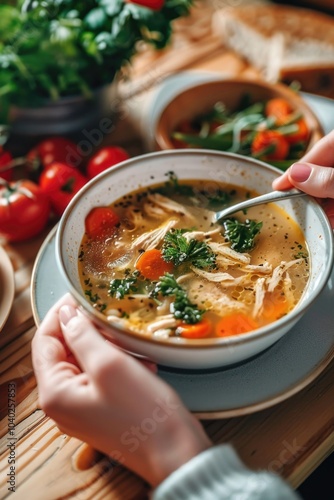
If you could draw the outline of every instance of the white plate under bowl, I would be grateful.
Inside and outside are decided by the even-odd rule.
[[[314,380],[328,365],[334,356],[333,314],[334,292],[334,270],[328,282],[318,298],[304,316],[291,331],[269,349],[248,362],[227,369],[199,371],[159,368],[159,375],[167,382],[174,387],[188,408],[200,418],[208,419],[213,418],[240,416],[270,407],[284,400],[298,392]],[[67,291],[58,269],[55,256],[55,227],[44,242],[36,259],[32,276],[31,298],[35,322],[39,324],[53,304]]]
[[[14,277],[14,273],[12,265],[10,260],[4,248],[0,246],[0,332],[3,327],[7,319],[10,312],[14,297],[15,289]]]

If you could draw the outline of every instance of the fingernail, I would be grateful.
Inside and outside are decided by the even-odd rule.
[[[289,171],[289,175],[293,181],[298,182],[303,182],[307,181],[310,176],[312,169],[308,164],[296,163],[291,166]]]
[[[62,324],[66,326],[67,324],[73,317],[77,316],[77,310],[73,307],[69,305],[65,305],[61,307],[59,311],[59,317]]]

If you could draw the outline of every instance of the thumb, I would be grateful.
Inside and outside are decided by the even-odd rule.
[[[287,172],[288,178],[292,185],[310,195],[319,198],[334,198],[334,168],[320,166],[309,163],[296,163],[291,166]]]
[[[59,311],[60,324],[66,343],[81,367],[84,371],[93,375],[97,368],[105,361],[110,364],[113,356],[113,350],[103,337],[93,325],[90,320],[77,309],[71,305],[63,305]]]
[[[119,367],[124,369],[131,363],[136,362],[115,344],[114,338],[112,342],[104,338],[87,317],[70,304],[64,304],[59,311],[59,316],[61,328],[67,345],[74,355],[82,370],[89,374],[93,377],[97,378],[101,372],[102,366],[113,367],[115,373],[114,363],[117,358],[120,362]],[[153,373],[157,372],[156,364],[142,357],[138,361]]]

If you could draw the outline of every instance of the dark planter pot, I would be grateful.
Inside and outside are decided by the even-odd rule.
[[[12,106],[9,121],[11,133],[15,136],[28,137],[60,135],[69,135],[76,134],[83,130],[95,126],[105,118],[110,118],[116,114],[118,102],[117,93],[117,84],[113,83],[94,92],[91,98],[83,96],[75,96],[63,97],[56,101],[48,101],[42,106],[38,108],[24,108]]]

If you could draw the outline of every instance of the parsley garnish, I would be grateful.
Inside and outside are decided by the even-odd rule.
[[[130,294],[137,291],[137,279],[139,275],[139,271],[135,271],[130,275],[125,278],[121,279],[114,279],[110,281],[109,291],[109,295],[118,299],[123,299],[125,295]]]
[[[93,294],[92,290],[88,289],[87,288],[84,292],[89,298],[90,302],[91,302],[95,305],[93,306],[101,311],[99,312],[103,312],[107,307],[107,304],[105,303],[100,303],[100,298],[98,294],[97,293]],[[92,286],[91,282],[90,284],[89,282],[89,286]],[[87,281],[86,279],[85,282]]]
[[[255,237],[260,231],[262,227],[263,223],[252,220],[247,219],[244,223],[240,222],[236,219],[226,219],[223,224],[225,231],[225,237],[231,244],[231,248],[241,253],[246,252],[253,249],[255,245]]]
[[[100,312],[102,312],[107,308],[107,304],[105,303],[101,303],[103,304],[99,304],[97,307],[99,308]]]
[[[84,291],[85,295],[87,295],[92,303],[97,303],[98,300],[100,300],[100,298],[98,294],[97,293],[93,294],[92,292],[93,291],[88,289]]]
[[[223,206],[227,205],[230,201],[231,198],[229,193],[221,189],[218,189],[213,192],[204,191],[204,195],[207,197],[208,201],[208,206],[211,207]]]
[[[308,262],[308,253],[305,251],[299,251],[298,253],[293,256],[296,259],[304,259],[307,264]]]
[[[177,176],[173,171],[169,171],[164,175],[168,176],[168,181],[166,181],[164,185],[154,190],[154,191],[166,196],[171,196],[176,194],[184,196],[192,197],[195,195],[194,190],[192,186],[187,184],[180,184]]]
[[[196,267],[201,269],[208,268],[214,268],[216,265],[216,255],[205,242],[192,239],[189,241],[182,235],[188,230],[180,229],[172,229],[165,234],[162,250],[162,257],[167,262],[172,262],[174,265],[179,266],[185,262],[189,262]]]
[[[197,323],[201,320],[205,310],[198,309],[196,304],[191,303],[186,292],[177,282],[174,276],[168,272],[160,279],[150,294],[151,297],[156,298],[160,294],[163,296],[174,296],[175,300],[171,305],[171,311],[174,317],[183,321],[188,324],[193,324]]]

